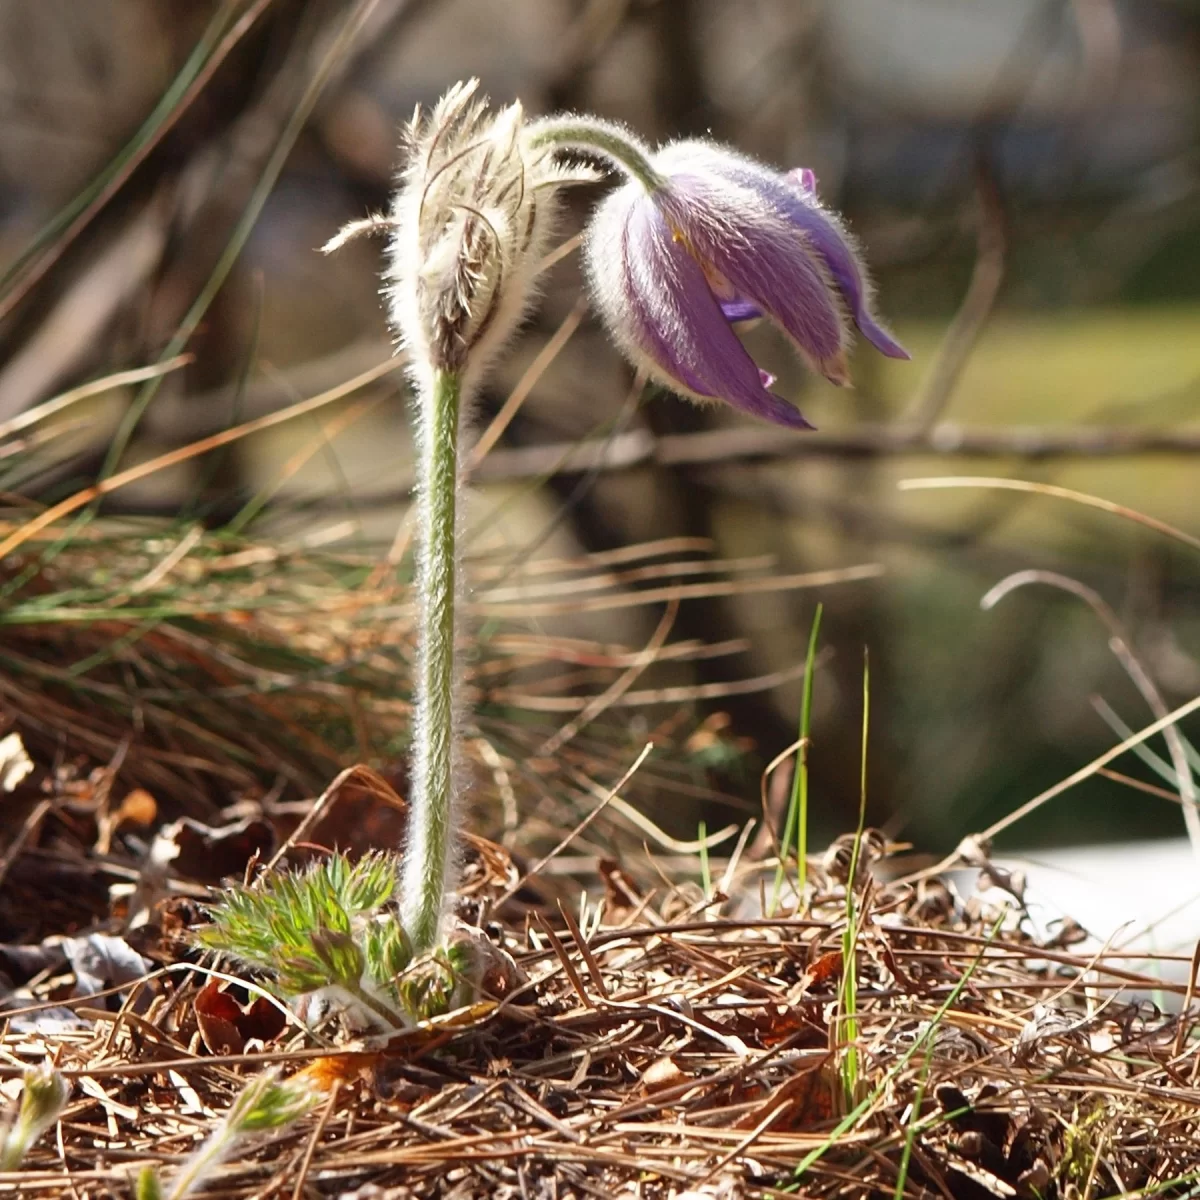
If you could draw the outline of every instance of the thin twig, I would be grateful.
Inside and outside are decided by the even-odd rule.
[[[640,428],[608,438],[507,448],[494,450],[473,474],[477,482],[503,481],[622,471],[652,465],[679,466],[817,458],[858,459],[937,456],[978,458],[1101,459],[1150,455],[1189,456],[1200,453],[1200,430],[1188,428],[1166,429],[1079,425],[1063,428],[1048,426],[977,427],[944,422],[926,429],[886,424],[863,424],[851,429],[803,434],[751,426],[659,436]]]
[[[965,368],[991,313],[1004,276],[1005,246],[1005,213],[998,184],[988,161],[981,157],[977,168],[977,192],[979,209],[976,262],[965,296],[946,332],[933,363],[909,410],[899,423],[922,431],[928,431],[948,405]]]

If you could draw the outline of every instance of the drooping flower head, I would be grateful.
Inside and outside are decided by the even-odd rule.
[[[769,390],[773,378],[758,368],[734,332],[733,323],[764,316],[784,332],[811,368],[839,386],[849,383],[847,357],[851,324],[888,357],[910,357],[873,315],[871,289],[856,244],[840,220],[817,200],[814,174],[804,169],[783,175],[728,149],[702,141],[682,141],[648,155],[649,174],[632,178],[602,201],[587,229],[586,265],[598,309],[616,341],[633,361],[670,388],[701,401],[723,400],[752,415],[795,427],[811,427],[795,407]]]

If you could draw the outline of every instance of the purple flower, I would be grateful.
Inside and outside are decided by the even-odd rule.
[[[660,181],[654,189],[632,179],[604,200],[591,221],[586,245],[586,263],[598,308],[618,344],[634,362],[674,390],[700,400],[723,400],[746,412],[792,427],[812,428],[796,408],[769,390],[773,378],[758,369],[733,330],[732,323],[765,316],[786,334],[809,365],[836,385],[848,384],[847,349],[852,321],[870,343],[888,357],[910,357],[873,316],[871,288],[854,241],[837,217],[818,203],[814,173],[804,169],[784,175],[719,146],[692,141],[669,145],[648,159]]]

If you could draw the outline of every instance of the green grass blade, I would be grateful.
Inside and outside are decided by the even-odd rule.
[[[1173,765],[1143,743],[1132,747],[1132,751],[1152,770],[1173,788],[1178,788],[1179,781]],[[1127,740],[1135,733],[1115,712],[1104,700],[1097,698],[1094,702],[1095,709],[1101,717],[1122,740]],[[1179,736],[1183,745],[1185,755],[1193,771],[1200,772],[1200,752],[1180,732]]]
[[[934,1034],[947,1014],[953,1007],[982,962],[987,951],[1000,931],[1004,920],[1002,915],[992,926],[983,944],[947,997],[921,1033],[888,1070],[868,1095],[840,1120],[821,1145],[810,1151],[793,1170],[795,1182],[785,1190],[792,1192],[797,1189],[804,1174],[832,1148],[840,1136],[854,1127],[857,1123],[875,1104],[916,1053],[931,1045]]]
[[[46,249],[65,234],[89,209],[100,204],[159,139],[171,117],[210,62],[239,8],[238,0],[226,0],[211,20],[188,58],[155,107],[131,138],[97,176],[40,229],[27,247],[0,277],[0,304],[4,303],[30,267]]]
[[[811,627],[806,656],[798,739],[796,770],[781,844],[780,859],[776,872],[769,911],[772,915],[777,910],[785,874],[787,853],[794,836],[797,850],[798,891],[802,900],[807,881],[808,825],[808,755],[816,653],[823,608],[818,602]]]
[[[335,68],[349,48],[374,6],[374,0],[361,0],[346,19],[289,117],[279,138],[224,249],[200,293],[190,307],[160,356],[159,362],[176,357],[185,347],[234,267],[289,156]],[[115,471],[146,409],[156,395],[162,379],[158,376],[144,385],[124,416],[112,440],[100,474],[102,480]]]
[[[859,1074],[856,954],[859,915],[854,895],[866,815],[870,679],[868,653],[864,648],[863,695],[860,774],[860,799],[857,825],[846,888],[846,926],[843,936],[843,969],[839,992],[839,1011],[843,1020],[838,1041],[845,1040],[846,1050],[842,1065],[843,1085],[848,1108],[854,1104],[858,1086]]]
[[[932,1056],[932,1041],[927,1046],[924,1060],[906,1128],[904,1145],[898,1170],[896,1186],[894,1193],[894,1200],[903,1200],[912,1153],[920,1120],[920,1114],[927,1086]]]

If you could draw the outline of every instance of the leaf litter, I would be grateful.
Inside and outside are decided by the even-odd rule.
[[[464,907],[515,960],[528,982],[513,994],[429,1021],[377,1048],[293,1017],[262,1020],[267,1007],[242,980],[217,975],[178,933],[202,918],[169,896],[129,939],[95,933],[61,942],[62,955],[28,959],[25,1009],[12,1013],[2,1043],[8,1077],[49,1058],[78,1088],[61,1119],[61,1149],[47,1139],[0,1188],[24,1196],[128,1196],[138,1168],[151,1161],[170,1174],[257,1071],[276,1069],[320,1098],[312,1112],[262,1142],[251,1140],[223,1163],[208,1185],[223,1197],[280,1194],[353,1197],[712,1196],[924,1194],[958,1196],[1185,1194],[1193,1187],[1200,1102],[1194,1012],[1171,1015],[1138,996],[1182,994],[1118,953],[1079,955],[1035,941],[1016,907],[1000,911],[960,897],[943,882],[887,883],[885,858],[861,881],[857,959],[858,1091],[847,1096],[839,1066],[847,1047],[838,1035],[845,885],[815,865],[811,904],[765,917],[749,914],[757,883],[774,864],[734,863],[729,895],[697,896],[695,883],[644,885],[622,864],[622,889],[605,905],[603,887],[579,917],[548,896],[492,911],[520,874],[502,846],[475,838],[464,875]],[[71,1030],[17,1024],[44,1004],[79,1016]]]
[[[0,899],[0,1091],[13,1112],[27,1071],[49,1062],[72,1087],[59,1121],[0,1182],[0,1195],[129,1198],[147,1164],[169,1183],[264,1070],[315,1097],[300,1117],[238,1143],[205,1185],[219,1196],[456,1197],[1031,1196],[1190,1195],[1200,1179],[1200,1039],[1194,1000],[1195,964],[1180,956],[1116,953],[1068,921],[1050,932],[1028,919],[1022,881],[991,861],[985,839],[971,847],[986,892],[961,896],[950,879],[908,875],[881,834],[840,840],[810,869],[803,903],[790,866],[775,910],[766,903],[778,867],[769,840],[711,836],[699,853],[636,814],[658,794],[712,795],[707,764],[737,752],[717,719],[695,726],[676,688],[655,685],[654,665],[706,656],[710,648],[657,635],[651,652],[499,629],[470,668],[480,734],[470,746],[479,801],[472,818],[495,835],[466,838],[458,914],[512,958],[522,983],[505,993],[374,1044],[270,996],[269,981],[198,951],[195,938],[223,885],[322,860],[336,846],[354,858],[404,839],[404,775],[353,767],[325,785],[344,762],[402,760],[409,644],[403,589],[380,583],[367,559],[257,550],[207,534],[175,568],[187,590],[128,596],[100,565],[138,580],[153,564],[143,534],[86,533],[48,560],[13,561],[3,696],[10,732]],[[638,755],[627,724],[579,691],[661,712],[651,730],[659,750],[615,795],[612,786]],[[45,599],[66,577],[117,602],[73,616]],[[563,740],[536,713],[553,697],[588,719]],[[847,1087],[846,953],[854,954],[855,1083]],[[704,548],[652,546],[645,562],[685,556]],[[854,887],[856,935],[846,950],[847,886]],[[557,564],[560,578],[585,574],[587,559]],[[624,594],[629,581],[610,575],[596,590]],[[632,689],[634,663],[651,685]]]

